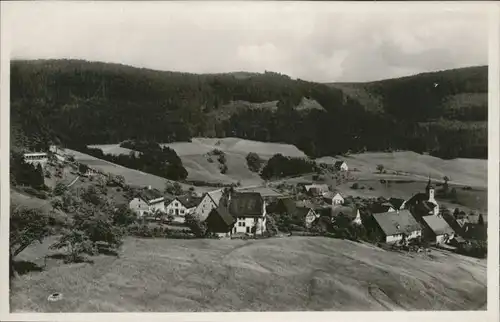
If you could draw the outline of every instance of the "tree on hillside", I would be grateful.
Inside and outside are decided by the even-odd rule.
[[[187,214],[185,217],[185,222],[186,224],[194,234],[195,236],[199,237],[203,237],[207,236],[208,228],[205,222],[201,222],[195,215],[191,214]]]
[[[26,248],[36,242],[42,242],[44,238],[50,234],[50,217],[46,215],[38,209],[32,209],[23,207],[12,203],[10,209],[9,249],[10,269],[10,276],[15,275],[13,264],[13,260]]]
[[[76,263],[85,261],[84,254],[92,256],[97,254],[98,252],[96,245],[92,242],[87,234],[83,231],[76,229],[63,229],[59,238],[58,241],[50,246],[50,249],[66,249],[67,252],[65,262]]]
[[[257,153],[251,152],[246,156],[246,158],[247,164],[250,171],[255,172],[259,172],[263,161],[262,160]]]
[[[55,196],[60,196],[62,195],[68,190],[67,185],[61,182],[58,182],[53,190],[54,197]]]
[[[444,176],[443,179],[444,183],[443,184],[443,188],[442,188],[444,193],[447,193],[449,188],[448,184],[449,178],[450,177]]]
[[[378,166],[377,164],[377,168],[376,166],[378,172],[381,173],[382,173],[384,169],[384,165],[380,164]]]

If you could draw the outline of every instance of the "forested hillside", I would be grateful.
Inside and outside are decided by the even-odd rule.
[[[134,139],[161,142],[186,141],[195,136],[236,136],[247,139],[291,143],[313,156],[334,155],[338,153],[395,149],[412,150],[418,152],[428,151],[434,155],[447,158],[460,157],[487,158],[487,67],[465,68],[370,83],[350,84],[321,84],[292,79],[288,76],[269,72],[262,74],[246,73],[212,74],[202,75],[148,70],[121,65],[71,60],[40,60],[36,61],[12,61],[11,66],[11,106],[12,142],[14,146],[36,146],[58,141],[68,146],[113,143]],[[305,99],[316,104],[316,108],[307,109],[299,108]],[[260,103],[262,108],[250,108],[241,102]],[[239,102],[238,109],[233,102]]]

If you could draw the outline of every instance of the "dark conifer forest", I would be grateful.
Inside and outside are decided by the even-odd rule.
[[[196,136],[221,137],[233,136],[247,139],[294,144],[312,157],[369,151],[411,150],[419,153],[426,152],[442,158],[468,157],[473,158],[487,158],[487,66],[442,71],[368,83],[324,84],[292,79],[286,75],[270,72],[261,73],[194,74],[156,71],[114,64],[73,60],[11,61],[11,145],[38,149],[54,142],[69,147],[80,147],[91,144],[149,141],[161,143],[187,141]],[[242,108],[237,101],[256,103],[277,101],[276,109],[258,108]],[[296,109],[303,98],[314,100],[324,109]],[[170,152],[158,150],[159,155]]]

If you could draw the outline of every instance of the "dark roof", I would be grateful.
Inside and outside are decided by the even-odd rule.
[[[224,207],[219,207],[212,210],[212,211],[218,214],[225,224],[229,226],[233,224],[235,220],[234,219],[229,213],[227,209]]]
[[[372,215],[386,236],[389,236],[403,233],[408,234],[414,231],[421,230],[420,226],[416,220],[411,214],[408,210],[401,210],[401,211],[390,212],[375,214]]]
[[[388,212],[390,208],[394,208],[392,205],[392,204],[384,202],[385,203],[377,203],[372,206],[372,212],[375,213],[383,213]]]
[[[400,209],[401,207],[405,201],[404,199],[398,198],[390,198],[388,202],[396,209]]]
[[[416,206],[416,210],[422,213],[427,213],[432,212],[436,205],[432,203],[427,201],[423,201]]]
[[[334,218],[340,215],[344,215],[351,219],[354,219],[357,215],[357,209],[353,207],[345,206],[335,206],[337,207],[332,207],[331,214],[332,217]]]
[[[418,193],[413,196],[407,201],[407,204],[411,205],[415,205],[423,201],[427,201],[428,199],[428,197],[426,193]]]
[[[233,217],[256,216],[262,216],[263,212],[263,205],[264,201],[262,197],[259,193],[253,192],[237,192],[239,193],[234,193],[231,197],[229,208],[229,212]]]
[[[423,220],[427,225],[437,236],[446,234],[450,234],[449,235],[454,233],[454,231],[442,217],[434,216],[435,215],[431,216],[426,216],[422,218]]]
[[[147,189],[143,189],[138,192],[138,196],[142,199],[147,202],[149,202],[152,200],[162,198],[164,197],[162,193],[159,190],[155,189],[149,189],[145,188]]]
[[[197,197],[188,195],[184,195],[186,196],[181,196],[176,198],[184,207],[189,208],[196,207],[200,202],[202,198]]]
[[[283,205],[284,206],[287,213],[293,213],[296,211],[297,207],[297,206],[294,200],[290,198],[284,198],[280,199],[280,201]]]

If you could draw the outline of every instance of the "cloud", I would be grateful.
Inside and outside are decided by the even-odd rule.
[[[439,9],[385,13],[380,10],[347,12],[334,4],[273,2],[266,3],[219,2],[215,3],[183,2],[101,2],[14,2],[2,4],[2,18],[7,18],[6,24],[13,36],[10,46],[13,57],[30,59],[45,58],[76,58],[120,63],[156,69],[206,73],[213,72],[273,70],[304,79],[324,82],[341,81],[367,81],[433,70],[483,64],[487,64],[488,19],[485,14],[478,12],[454,11]]]

